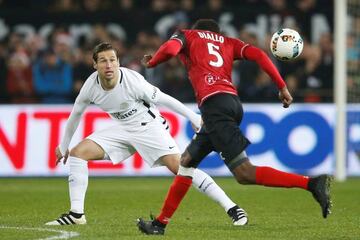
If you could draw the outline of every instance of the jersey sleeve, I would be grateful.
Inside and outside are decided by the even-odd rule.
[[[90,104],[91,100],[90,98],[92,92],[92,88],[90,80],[89,82],[90,78],[89,80],[85,81],[84,85],[81,88],[77,97],[75,101],[75,105],[77,102],[80,103]]]
[[[68,148],[72,138],[79,124],[82,115],[86,108],[90,103],[90,101],[89,94],[90,90],[86,81],[84,85],[81,89],[80,92],[75,101],[74,105],[67,122],[66,124],[65,133],[59,146],[61,154],[64,156]]]
[[[185,35],[183,31],[177,30],[177,31],[173,33],[173,34],[170,38],[170,40],[176,40],[180,42],[182,46],[182,48],[184,48],[186,44],[186,40]]]
[[[160,90],[156,87],[151,84],[140,74],[134,71],[135,77],[131,82],[132,87],[131,88],[132,94],[134,98],[139,100],[143,100],[149,103],[153,103],[156,104],[159,99],[159,94]]]
[[[148,63],[149,68],[150,67],[154,67],[159,64],[166,61],[175,56],[183,49],[185,42],[185,38],[184,34],[180,31],[178,31],[173,34],[169,40],[162,44]]]
[[[187,107],[182,103],[176,99],[160,91],[158,95],[159,95],[158,104],[160,104],[185,117],[189,119],[194,126],[198,129],[202,128],[201,127],[202,122],[201,115],[197,114]]]
[[[247,60],[255,61],[261,68],[264,71],[270,76],[273,82],[277,85],[278,89],[283,89],[286,85],[285,81],[284,81],[279,72],[275,66],[265,52],[258,48],[253,46],[251,46],[246,48],[243,54],[244,54],[244,58],[249,59]]]
[[[233,49],[234,59],[243,59],[245,58],[244,54],[244,50],[251,45],[244,42],[238,39],[231,39],[233,44]]]

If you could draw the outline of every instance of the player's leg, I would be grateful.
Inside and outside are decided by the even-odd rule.
[[[227,95],[223,95],[215,98],[205,104],[201,110],[204,123],[209,133],[209,137],[216,151],[220,153],[226,164],[235,177],[238,182],[242,184],[255,184],[273,187],[283,187],[290,188],[295,187],[310,190],[313,194],[315,198],[320,204],[322,208],[324,217],[326,217],[329,211],[330,205],[329,186],[330,178],[326,175],[311,179],[306,176],[280,171],[270,167],[260,166],[258,167],[251,164],[244,150],[248,146],[249,142],[243,135],[238,126],[241,121],[243,113],[241,104],[238,98]],[[216,99],[219,101],[214,101]]]
[[[104,159],[105,152],[97,143],[89,139],[85,139],[77,145],[70,151],[69,162],[70,166],[69,185],[69,190],[70,196],[71,206],[70,210],[75,213],[84,214],[84,204],[85,196],[88,184],[88,173],[87,160],[100,160]]]
[[[98,144],[93,141],[89,139],[85,139],[75,146],[70,152],[68,160],[70,170],[69,179],[68,177],[69,187],[70,203],[71,205],[69,213],[63,215],[54,221],[46,223],[46,225],[63,225],[82,224],[86,224],[86,221],[84,213],[84,204],[88,183],[88,173],[87,160],[95,160],[104,159],[105,152]]]
[[[70,166],[69,185],[71,208],[70,215],[77,217],[81,216],[84,217],[84,203],[88,182],[88,175],[87,160],[111,160],[114,165],[126,159],[134,154],[135,150],[129,143],[128,139],[130,134],[119,125],[115,125],[93,133],[71,150],[68,162]],[[70,225],[74,223],[68,221]],[[79,224],[76,221],[75,224]]]
[[[245,212],[241,209],[233,202],[213,179],[213,178],[203,171],[199,169],[195,168],[194,173],[192,177],[192,186],[200,192],[208,196],[208,197],[222,206],[232,219],[234,225],[242,225],[246,224],[247,220]],[[179,168],[180,160],[180,154],[174,154],[170,155],[166,155],[160,158],[165,166],[171,171],[175,174],[177,174]],[[183,155],[189,154],[186,150]],[[185,158],[190,158],[190,155]],[[241,211],[244,214],[240,214]],[[182,160],[184,161],[185,156]]]
[[[176,175],[169,189],[163,204],[160,214],[153,220],[149,221],[139,218],[137,225],[140,231],[146,234],[153,235],[163,235],[165,231],[165,228],[169,222],[169,221],[177,209],[182,200],[185,196],[192,183],[192,178],[194,174],[194,168],[190,167],[188,168],[180,165],[179,168],[178,175]],[[181,158],[183,160],[184,153]]]
[[[307,189],[309,178],[304,176],[279,171],[269,167],[256,167],[251,164],[245,152],[245,149],[250,143],[239,128],[239,123],[241,122],[243,114],[241,103],[237,97],[228,94],[216,96],[205,102],[201,109],[204,123],[210,140],[213,146],[223,159],[230,170],[234,175],[237,181],[242,184],[256,184],[275,187],[297,187]]]
[[[241,219],[236,217],[232,212],[239,208],[225,193],[214,181],[209,175],[197,168],[200,163],[208,154],[214,150],[212,145],[204,128],[202,128],[195,136],[181,157],[181,163],[183,170],[187,168],[195,168],[193,176],[193,183],[197,188],[199,190],[206,193],[212,199],[220,204],[232,219],[234,225],[243,225],[247,223],[247,219]]]
[[[205,131],[202,129],[191,142],[185,151],[181,156],[181,162],[179,168],[178,175],[176,175],[172,184],[170,187],[164,202],[160,213],[157,218],[152,221],[146,221],[142,219],[138,219],[138,226],[141,231],[147,234],[164,234],[165,228],[170,219],[175,212],[191,185],[195,170],[205,156],[212,151],[212,147],[207,138]],[[246,213],[236,205],[228,214],[234,219],[233,215],[238,215],[235,218],[234,224],[239,225],[243,225],[247,223],[247,217]],[[236,210],[240,209],[240,211]]]
[[[135,148],[138,152],[149,165],[152,166],[166,165],[175,175],[178,171],[179,167],[179,150],[174,140],[169,133],[159,121],[155,120],[147,124],[147,129],[143,131],[139,136],[134,136],[133,143]],[[162,216],[161,221],[165,222],[167,217],[170,218],[190,186],[192,182],[192,173],[190,178],[186,178],[180,175],[176,176],[167,196],[164,205],[162,213],[165,212]],[[139,218],[139,228],[142,230],[141,226],[143,221]],[[158,231],[163,232],[164,224]]]
[[[162,121],[153,121],[148,123],[142,131],[139,131],[139,135],[135,134],[132,137],[132,142],[135,148],[150,166],[163,165],[167,166],[169,170],[175,174],[178,173],[180,157],[178,148],[174,140],[166,129],[166,122]],[[202,192],[221,205],[231,217],[235,225],[243,225],[245,222],[239,219],[238,209],[240,209],[225,193],[214,181],[209,175],[198,169],[195,169],[192,178],[192,184],[198,191]],[[187,151],[182,155],[183,162],[192,159],[191,167],[196,168],[200,161],[214,149],[211,144],[204,129],[202,129],[198,134],[197,132],[195,139],[189,147],[193,155],[196,156],[193,160]],[[233,215],[228,213],[233,212]]]
[[[221,105],[213,105],[206,109],[202,109],[203,115],[203,120],[209,133],[209,137],[215,149],[220,153],[229,169],[230,169],[239,183],[246,184],[257,184],[272,187],[301,188],[310,191],[321,206],[323,216],[325,219],[330,212],[331,203],[330,198],[330,176],[324,175],[315,178],[311,178],[297,174],[284,172],[270,167],[262,166],[253,166],[248,159],[244,150],[248,146],[248,141],[243,135],[238,126],[241,121],[243,113],[241,104],[238,98],[227,96],[226,98],[216,102]],[[232,117],[232,112],[237,113]],[[235,119],[235,121],[229,119]]]
[[[310,191],[315,199],[320,205],[322,210],[322,214],[325,219],[330,212],[331,205],[330,194],[330,186],[331,178],[327,175],[323,175],[316,177],[310,177],[297,174],[284,172],[270,167],[260,166],[255,166],[251,164],[244,151],[236,158],[229,162],[232,162],[231,166],[236,166],[232,168],[229,167],[236,179],[241,184],[254,184],[272,187],[299,188]]]
[[[290,188],[295,187],[304,189],[308,189],[309,177],[301,175],[289,173],[281,171],[275,169],[270,167],[256,166],[252,165],[247,157],[243,158],[246,154],[244,150],[238,157],[241,161],[236,164],[236,159],[233,159],[231,162],[236,165],[231,170],[235,177],[238,183],[243,184],[254,184],[267,186],[272,187],[283,187]]]

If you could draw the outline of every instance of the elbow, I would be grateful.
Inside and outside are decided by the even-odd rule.
[[[175,57],[178,53],[179,51],[176,49],[169,47],[166,52],[169,58],[170,57]]]

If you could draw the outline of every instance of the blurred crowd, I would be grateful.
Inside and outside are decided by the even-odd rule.
[[[170,35],[176,28],[189,28],[196,18],[201,17],[213,18],[221,23],[226,22],[227,12],[239,8],[251,15],[256,14],[269,16],[270,22],[280,18],[280,27],[291,27],[297,29],[303,37],[305,42],[303,52],[299,58],[290,62],[280,62],[273,59],[293,94],[296,102],[333,102],[334,43],[333,38],[333,9],[331,4],[324,9],[325,0],[298,0],[294,1],[280,0],[205,0],[201,1],[189,0],[78,0],[34,1],[0,0],[0,13],[5,11],[10,15],[18,9],[41,12],[66,18],[79,15],[88,17],[82,21],[92,22],[90,34],[79,37],[71,32],[68,24],[56,24],[52,31],[44,37],[42,33],[24,34],[16,28],[12,28],[0,38],[0,103],[69,103],[73,101],[87,77],[93,72],[92,48],[99,42],[110,41],[119,51],[121,65],[135,70],[143,74],[149,82],[157,86],[163,91],[184,102],[194,102],[194,95],[184,68],[176,58],[154,69],[144,69],[139,62],[143,55],[153,53]],[[271,80],[255,63],[248,61],[239,61],[234,64],[233,78],[243,102],[277,102],[277,90]],[[269,48],[270,30],[264,35],[259,34],[258,29],[250,24],[226,24],[227,33],[263,49],[270,56]],[[125,38],[121,31],[114,31],[105,24],[93,21],[92,16],[109,12],[129,16],[138,19],[136,35]],[[359,66],[359,33],[354,32],[348,39],[349,59],[356,70]],[[309,27],[312,16],[318,13],[323,14],[328,22],[329,27],[324,29],[315,37],[311,35],[313,30]],[[147,23],[147,15],[160,19],[170,15],[174,20],[161,22],[171,26],[169,31],[164,32],[159,24],[152,27],[141,29],[141,23]],[[355,21],[353,31],[360,31],[360,21]],[[294,21],[283,22],[287,19]]]

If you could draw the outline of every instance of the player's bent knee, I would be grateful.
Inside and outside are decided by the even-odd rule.
[[[85,151],[81,149],[83,148],[79,147],[75,146],[77,147],[72,148],[70,151],[69,155],[73,157],[84,159],[85,159]]]
[[[247,177],[244,175],[236,175],[235,178],[236,176],[236,181],[240,184],[247,185],[245,184],[250,184],[250,182],[249,182]]]
[[[70,156],[71,156],[86,160],[100,160],[104,158],[105,153],[103,149],[98,145],[94,142],[90,140],[84,140],[70,150]]]
[[[177,174],[179,165],[179,158],[180,158],[179,154],[169,154],[171,155],[166,155],[162,157],[161,158],[162,163],[175,175]]]
[[[233,173],[236,179],[239,184],[254,184],[256,180],[255,174],[256,168],[256,167],[252,165],[249,161],[247,161],[238,166],[233,170]]]
[[[70,156],[80,158],[80,154],[81,150],[76,146],[70,150],[69,155]]]
[[[176,165],[171,165],[166,167],[175,175],[177,174],[179,167],[179,166],[177,163]]]

